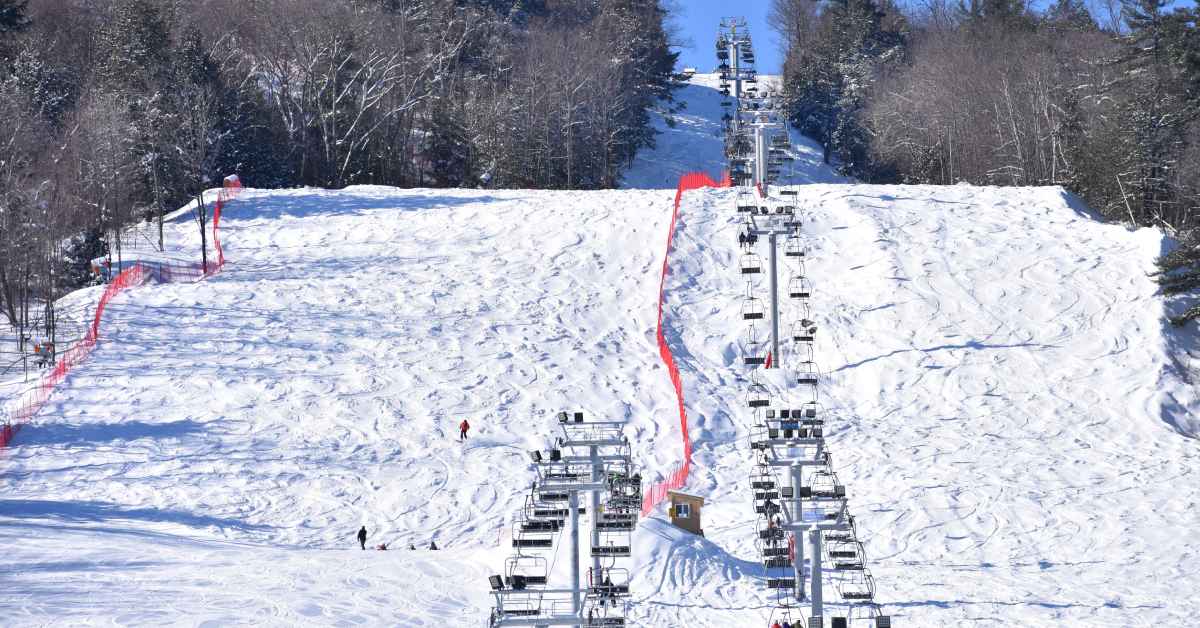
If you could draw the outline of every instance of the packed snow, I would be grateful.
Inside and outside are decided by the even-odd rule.
[[[660,110],[652,113],[652,121],[658,133],[654,147],[640,151],[634,160],[633,167],[621,178],[624,188],[674,189],[681,175],[698,171],[717,176],[726,169],[722,115],[725,111],[722,107],[723,98],[717,88],[720,82],[718,74],[696,74],[688,83],[675,92],[676,104],[663,104]],[[818,144],[792,129],[790,133],[791,148],[787,151],[795,160],[783,168],[782,175],[789,184],[846,182],[844,178],[822,163],[822,150]],[[763,75],[757,80],[765,92],[779,92],[779,76]]]
[[[703,75],[682,93],[695,120],[666,131],[625,179],[630,191],[573,192],[390,189],[249,191],[227,209],[221,232],[230,265],[201,284],[148,285],[119,296],[106,318],[102,342],[0,460],[2,615],[10,625],[485,625],[491,603],[486,580],[510,554],[508,528],[532,478],[525,451],[545,446],[558,410],[581,409],[595,417],[624,420],[647,479],[669,471],[681,455],[674,397],[654,342],[659,275],[677,174],[720,164],[719,97]],[[820,395],[835,412],[828,438],[885,607],[899,626],[1186,625],[1200,612],[1195,505],[1200,498],[1200,427],[1186,365],[1176,358],[1195,338],[1163,326],[1163,304],[1148,273],[1165,242],[1160,232],[1102,224],[1058,188],[911,187],[845,183],[813,158],[794,173],[799,187],[818,325],[817,360],[828,376]],[[697,454],[688,490],[706,497],[703,538],[677,531],[656,514],[635,535],[634,622],[639,625],[764,626],[771,611],[753,542],[748,423],[736,338],[742,330],[733,189],[685,194],[667,281],[667,334],[682,372]],[[171,246],[194,251],[199,239],[185,214],[170,226]],[[352,537],[361,524],[390,550],[362,552]],[[474,427],[460,444],[456,425],[466,417]]]

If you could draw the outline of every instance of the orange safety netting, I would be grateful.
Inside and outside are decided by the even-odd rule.
[[[212,215],[212,236],[217,259],[206,265],[200,262],[191,263],[150,261],[134,263],[123,270],[106,285],[84,337],[61,354],[53,366],[34,387],[23,394],[16,408],[8,412],[0,429],[0,447],[7,446],[20,428],[40,411],[57,386],[73,368],[81,363],[91,354],[99,339],[103,314],[110,301],[128,288],[141,285],[148,281],[169,282],[197,281],[218,272],[226,263],[218,235],[218,229],[223,205],[237,196],[242,187],[236,177],[230,177],[220,191]]]
[[[682,176],[678,184],[667,240],[660,285],[658,309],[657,341],[661,357],[668,370],[677,399],[683,446],[683,459],[670,475],[644,491],[642,515],[646,516],[667,497],[667,491],[681,488],[686,482],[690,472],[692,453],[692,442],[689,435],[687,415],[680,374],[674,358],[665,337],[663,323],[665,284],[669,270],[669,256],[672,245],[681,200],[684,192],[705,187],[729,187],[731,183],[728,172],[719,183],[704,173],[689,173]]]

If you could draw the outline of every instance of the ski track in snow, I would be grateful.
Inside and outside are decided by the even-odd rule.
[[[3,458],[0,476],[0,609],[7,625],[484,625],[491,605],[485,576],[502,570],[510,524],[531,480],[525,450],[546,446],[558,410],[580,408],[595,416],[625,421],[647,481],[672,469],[681,453],[674,394],[655,347],[656,292],[675,181],[683,171],[720,169],[719,100],[710,74],[680,92],[689,107],[625,178],[626,186],[664,189],[587,192],[408,190],[361,186],[341,190],[250,191],[228,208],[221,235],[231,264],[208,282],[139,287],[113,301],[94,357],[76,370]],[[800,206],[804,215],[824,404],[834,412],[827,435],[885,607],[901,626],[1184,626],[1199,612],[1196,528],[1200,462],[1195,398],[1168,349],[1195,341],[1163,328],[1161,300],[1147,274],[1163,245],[1161,233],[1098,223],[1056,189],[852,185],[821,166],[819,148],[796,137]],[[654,515],[636,531],[633,618],[638,625],[763,626],[772,611],[754,546],[744,373],[736,366],[740,295],[732,189],[686,194],[670,259],[666,334],[682,373],[696,454],[688,490],[706,497],[703,538],[684,534]],[[199,241],[185,216],[167,229],[174,250],[195,250]],[[361,524],[396,551],[357,551],[352,535]],[[68,297],[81,312],[99,293],[93,288]],[[474,426],[465,445],[457,441],[457,423],[465,417]],[[561,547],[552,557],[558,575],[569,561]]]
[[[1162,420],[1157,382],[1166,365],[1160,301],[1148,273],[1161,244],[1158,232],[1101,224],[1072,210],[1060,189],[839,185],[800,187],[818,332],[816,358],[826,376],[820,396],[834,414],[828,435],[836,469],[846,483],[879,592],[877,598],[902,626],[1185,625],[1200,608],[1180,591],[1200,588],[1194,511],[1200,492],[1200,447]],[[736,314],[743,283],[737,272],[736,220],[730,212],[734,191],[687,195],[668,288],[673,333],[693,418],[698,463],[689,489],[705,496],[705,541],[676,535],[668,550],[648,548],[637,590],[648,598],[637,610],[647,625],[752,625],[755,614],[765,626],[770,612],[753,541],[748,480],[751,463],[743,390],[729,357],[744,326]],[[695,569],[686,550],[698,553],[704,568]],[[686,599],[682,606],[654,602],[664,597]]]

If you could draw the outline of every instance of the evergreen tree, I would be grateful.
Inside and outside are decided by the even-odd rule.
[[[1026,9],[1024,0],[960,0],[958,10],[961,17],[968,27],[972,28],[992,24],[1003,24],[1010,27],[1027,27],[1032,26],[1032,21]]]
[[[1168,0],[1124,0],[1123,9],[1130,32],[1124,39],[1123,63],[1125,78],[1122,85],[1129,97],[1120,113],[1127,150],[1122,174],[1126,188],[1126,202],[1132,206],[1133,219],[1142,224],[1160,224],[1164,207],[1179,200],[1174,184],[1178,156],[1183,147],[1184,129],[1195,113],[1195,102],[1190,102],[1179,81],[1181,65],[1176,51],[1180,49],[1180,33],[1164,10]]]
[[[115,91],[130,90],[140,94],[148,92],[156,86],[164,83],[164,79],[171,62],[170,54],[171,44],[170,31],[167,20],[153,0],[123,0],[115,9],[110,25],[99,34],[100,64],[96,71],[106,87]]]
[[[470,184],[471,178],[471,149],[466,127],[444,101],[434,108],[430,123],[431,131],[427,137],[423,152],[430,165],[430,175],[434,178],[433,185],[440,187],[459,187]]]
[[[98,279],[92,272],[91,267],[92,260],[108,255],[109,249],[99,229],[89,228],[71,238],[63,251],[60,271],[55,274],[59,282],[57,289],[62,293],[97,283]]]
[[[13,56],[15,48],[13,42],[15,35],[27,29],[30,25],[30,21],[26,14],[28,0],[0,0],[0,70],[4,69],[5,62]]]
[[[873,170],[868,157],[870,145],[869,135],[861,119],[861,114],[877,77],[887,66],[899,63],[902,59],[906,37],[903,20],[886,21],[887,14],[872,0],[833,0],[820,14],[815,31],[809,38],[809,45],[800,50],[790,49],[785,64],[785,89],[790,107],[789,118],[801,131],[822,143],[826,164],[835,157],[843,171],[860,176],[870,176]]]
[[[1043,23],[1054,30],[1066,30],[1095,31],[1099,28],[1083,0],[1056,0],[1047,10],[1043,18]]]
[[[1190,232],[1175,250],[1159,259],[1157,263],[1159,270],[1157,278],[1164,294],[1170,295],[1195,294],[1200,288],[1200,233]],[[1170,318],[1172,324],[1181,325],[1192,320],[1200,319],[1200,303],[1189,307],[1179,314]]]
[[[4,38],[12,34],[26,30],[30,26],[30,21],[26,14],[28,4],[28,0],[0,0],[0,38]]]

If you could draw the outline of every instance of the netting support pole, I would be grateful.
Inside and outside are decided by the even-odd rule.
[[[770,368],[779,368],[781,357],[779,346],[779,321],[780,317],[778,293],[777,246],[776,232],[772,231],[769,235],[769,246],[770,274],[769,278],[771,306],[771,333],[772,353],[773,359]]]

